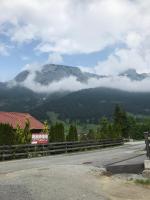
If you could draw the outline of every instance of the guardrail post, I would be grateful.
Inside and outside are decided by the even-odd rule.
[[[2,161],[6,160],[5,159],[5,156],[4,147],[3,145],[2,154]]]
[[[66,141],[65,146],[65,153],[69,152],[68,151],[68,143]]]
[[[147,156],[150,160],[150,145],[149,147],[150,141],[150,133],[148,132],[144,132],[145,141],[147,154]]]

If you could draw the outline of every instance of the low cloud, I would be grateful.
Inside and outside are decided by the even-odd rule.
[[[150,50],[148,49],[142,49],[142,43],[141,46],[137,48],[129,48],[123,49],[125,48],[120,49],[116,49],[106,60],[100,61],[93,67],[81,67],[79,68],[83,71],[94,73],[101,75],[116,75],[128,69],[134,69],[139,73],[150,73]]]
[[[84,89],[100,87],[112,88],[126,91],[139,92],[150,92],[150,76],[144,79],[139,81],[137,80],[132,80],[126,76],[113,75],[109,75],[109,76],[97,79],[98,78],[89,78],[87,82],[81,82],[76,79],[78,78],[74,76],[70,76],[66,78],[63,78],[59,81],[54,81],[46,85],[35,81],[36,79],[37,71],[40,73],[43,67],[41,64],[35,63],[33,64],[28,64],[23,67],[22,71],[27,70],[30,72],[24,82],[16,83],[18,82],[14,81],[10,82],[9,86],[15,86],[18,84],[22,86],[26,87],[38,93],[51,93],[61,91],[68,91],[72,92]],[[88,71],[88,70],[89,69],[85,70]]]
[[[8,56],[9,54],[9,49],[8,45],[6,45],[2,43],[0,43],[0,55],[3,56]]]
[[[59,64],[63,62],[63,58],[60,54],[56,53],[51,53],[48,58],[48,63],[57,64]]]
[[[49,60],[56,61],[56,60],[61,61],[60,55],[85,54],[101,51],[107,48],[114,46],[114,50],[110,54],[106,60],[102,62],[98,62],[94,69],[88,69],[99,74],[102,73],[113,74],[124,69],[130,68],[131,65],[139,71],[145,72],[150,70],[150,25],[150,0],[69,0],[44,0],[41,4],[41,0],[12,0],[0,0],[0,33],[6,34],[6,35],[13,44],[19,43],[20,44],[29,43],[36,41],[37,45],[34,50],[50,54]],[[4,50],[0,50],[2,52],[6,53]],[[121,46],[117,50],[117,46]]]
[[[41,70],[43,66],[41,64],[37,63],[30,63],[32,64],[27,64],[20,70],[22,71],[26,70],[30,72],[30,74],[32,74],[36,72],[37,71],[41,71]]]
[[[59,80],[61,81],[53,82],[47,85],[43,85],[39,83],[34,81],[35,77],[35,73],[33,71],[28,77],[21,85],[30,89],[38,93],[51,93],[61,91],[68,91],[72,92],[84,89],[92,88],[101,87],[111,88],[118,89],[126,91],[139,92],[150,92],[150,86],[149,88],[150,82],[150,78],[147,78],[141,81],[131,81],[129,78],[125,77],[114,76],[98,79],[93,78],[89,79],[87,83],[82,83],[78,81],[76,77],[72,76]]]

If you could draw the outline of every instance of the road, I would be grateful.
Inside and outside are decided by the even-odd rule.
[[[144,142],[137,142],[135,143],[129,143],[122,146],[91,151],[79,152],[78,153],[66,154],[52,156],[36,158],[19,160],[3,162],[0,163],[0,200],[85,200],[105,200],[109,199],[106,194],[102,191],[100,179],[94,175],[94,171],[97,171],[98,167],[102,167],[108,164],[116,162],[130,158],[144,153]]]

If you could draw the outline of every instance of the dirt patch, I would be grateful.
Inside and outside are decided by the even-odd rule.
[[[125,180],[120,178],[114,177],[110,177],[102,176],[101,179],[102,189],[107,196],[109,198],[112,200],[149,200],[150,198],[150,186],[144,186],[135,184],[134,181]]]

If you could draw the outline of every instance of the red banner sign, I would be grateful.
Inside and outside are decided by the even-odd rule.
[[[48,142],[48,134],[42,133],[36,133],[38,134],[33,133],[32,136],[32,144],[47,144]]]

